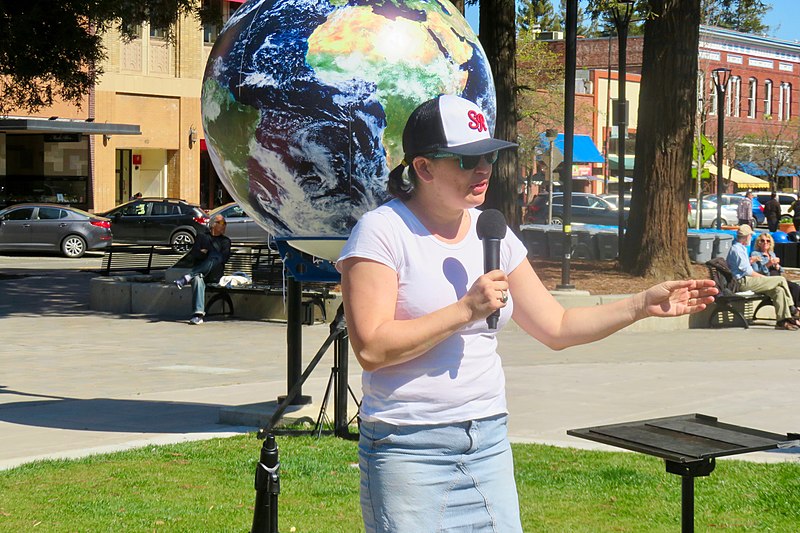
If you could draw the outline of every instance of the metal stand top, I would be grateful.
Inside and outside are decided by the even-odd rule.
[[[718,422],[717,418],[700,414],[688,414],[676,416],[572,430],[566,431],[570,435],[662,458],[666,461],[666,472],[681,476],[682,493],[681,504],[682,509],[681,532],[694,533],[694,477],[709,476],[714,469],[716,457],[780,448],[800,446],[800,434],[784,435]]]
[[[800,446],[798,435],[790,434],[783,435],[719,422],[716,417],[699,414],[687,414],[676,416],[571,430],[566,432],[570,435],[662,458],[668,461],[687,463],[718,457],[785,447]]]

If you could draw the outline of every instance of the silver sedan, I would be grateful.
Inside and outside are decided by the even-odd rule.
[[[111,245],[112,237],[110,220],[75,208],[52,204],[16,204],[0,211],[0,251],[59,251],[68,258],[77,258],[83,256],[86,251],[105,249]]]
[[[209,213],[209,218],[213,219],[215,215],[221,214],[227,222],[226,233],[233,243],[257,243],[266,244],[270,238],[270,234],[264,229],[252,218],[236,203],[229,203],[216,208]]]
[[[717,215],[717,203],[703,199],[702,204],[701,227],[708,228],[716,227]],[[723,205],[721,211],[721,225],[726,226],[738,224],[738,219],[736,206],[732,205]],[[689,200],[688,213],[688,219],[689,227],[695,227],[697,212],[697,200],[693,198]]]

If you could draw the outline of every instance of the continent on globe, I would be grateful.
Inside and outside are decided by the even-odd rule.
[[[480,105],[493,132],[496,113],[494,86],[488,61],[475,35],[459,12],[448,1],[392,0],[319,1],[315,0],[251,0],[238,9],[226,25],[210,53],[203,84],[202,109],[207,146],[216,171],[231,195],[258,223],[278,238],[304,237],[345,238],[362,214],[388,200],[385,189],[389,169],[400,161],[402,155],[402,130],[410,112],[421,103],[440,94],[457,94]]]

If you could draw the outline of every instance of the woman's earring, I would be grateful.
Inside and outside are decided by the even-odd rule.
[[[401,177],[401,190],[406,193],[410,193],[414,188],[414,184],[410,176],[409,172],[409,168],[407,164],[406,164],[403,169]]]

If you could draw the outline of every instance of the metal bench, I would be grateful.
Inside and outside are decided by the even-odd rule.
[[[171,245],[131,245],[113,244],[104,254],[101,265],[101,274],[107,276],[114,272],[136,272],[148,274],[155,270],[166,270],[174,265],[185,254],[175,251]]]
[[[710,277],[715,283],[719,292],[715,297],[716,306],[709,316],[709,327],[718,328],[726,325],[726,319],[732,318],[729,323],[733,327],[738,323],[749,329],[749,325],[758,320],[758,313],[762,308],[774,305],[770,297],[766,295],[754,293],[752,291],[736,292],[736,283],[723,258],[716,258],[704,263],[709,271]],[[744,308],[744,313],[733,305],[740,305]],[[755,306],[751,315],[748,311]]]
[[[285,290],[283,262],[278,251],[270,245],[242,246],[232,245],[233,253],[225,265],[223,275],[245,274],[253,282],[242,286],[222,286],[218,284],[207,284],[206,291],[213,294],[206,305],[206,315],[211,316],[232,316],[235,311],[231,294],[238,292],[251,292],[282,295]],[[303,324],[314,324],[314,307],[319,308],[324,320],[327,320],[325,301],[335,297],[330,291],[328,286],[324,284],[305,283],[303,287],[304,313]]]

